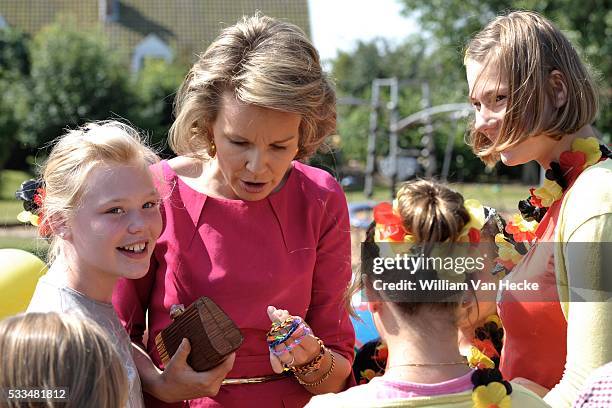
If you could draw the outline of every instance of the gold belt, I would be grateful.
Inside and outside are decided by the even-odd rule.
[[[261,383],[278,380],[288,377],[288,374],[284,373],[282,374],[275,374],[257,377],[245,378],[227,378],[223,380],[222,385],[231,385],[248,384]]]

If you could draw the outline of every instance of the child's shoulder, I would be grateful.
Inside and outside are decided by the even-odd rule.
[[[195,158],[183,156],[178,156],[167,161],[167,163],[172,170],[179,176],[187,178],[194,178],[198,177],[201,173],[203,168],[203,164],[202,160]],[[162,163],[159,164],[161,167]]]

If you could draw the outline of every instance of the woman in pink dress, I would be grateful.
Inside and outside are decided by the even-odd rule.
[[[171,322],[169,311],[175,303],[187,306],[201,296],[208,296],[222,308],[242,331],[244,342],[236,354],[234,366],[218,391],[189,389],[174,393],[162,392],[146,356],[137,360],[148,406],[242,407],[247,406],[284,407],[303,406],[313,394],[342,391],[349,382],[353,354],[354,332],[341,298],[351,278],[349,222],[345,197],[337,182],[327,172],[302,164],[335,128],[335,94],[321,68],[318,54],[300,28],[258,14],[224,30],[190,70],[176,97],[176,120],[170,132],[170,146],[180,156],[152,167],[164,201],[162,207],[164,228],[153,255],[148,275],[137,281],[121,281],[113,302],[134,342],[144,349],[157,368],[164,369],[155,347],[154,337]],[[297,346],[289,339],[280,353],[271,353],[265,338],[272,322],[289,315],[302,317],[309,328]],[[147,344],[142,344],[145,330],[149,330]],[[189,344],[182,344],[181,353],[187,353]],[[282,367],[297,368],[291,375]]]

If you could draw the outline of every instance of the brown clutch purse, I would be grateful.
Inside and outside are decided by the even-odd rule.
[[[240,331],[231,319],[210,299],[206,297],[201,297],[183,311],[176,313],[171,312],[174,320],[170,325],[157,334],[155,339],[156,347],[164,365],[168,363],[178,348],[183,338],[190,340],[191,350],[187,360],[188,364],[196,371],[206,371],[217,365],[229,354],[239,348],[243,341],[243,337]]]

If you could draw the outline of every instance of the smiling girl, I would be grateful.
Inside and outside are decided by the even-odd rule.
[[[137,279],[147,274],[151,255],[162,226],[158,203],[160,198],[154,186],[148,167],[157,160],[156,155],[141,143],[137,132],[118,122],[109,121],[89,124],[81,128],[67,132],[54,146],[42,172],[42,182],[38,192],[40,231],[51,240],[49,255],[50,271],[39,280],[27,312],[66,312],[96,321],[107,332],[107,339],[115,345],[125,366],[129,383],[129,407],[143,407],[140,379],[132,357],[132,349],[129,337],[123,328],[111,304],[113,290],[119,278]]]
[[[609,300],[611,252],[608,244],[612,241],[612,163],[610,150],[596,140],[592,126],[598,110],[597,91],[587,69],[566,37],[550,22],[534,12],[511,12],[493,20],[471,40],[466,50],[465,59],[470,98],[475,110],[475,122],[469,138],[474,152],[490,165],[500,160],[506,165],[515,166],[536,160],[547,173],[543,187],[531,190],[530,198],[519,203],[522,219],[517,215],[506,230],[531,248],[506,279],[514,281],[538,282],[548,289],[539,292],[539,298],[526,299],[519,291],[503,291],[497,305],[506,333],[500,367],[505,377],[519,381],[541,395],[553,406],[568,406],[574,401],[585,378],[597,367],[612,360],[612,304]]]

